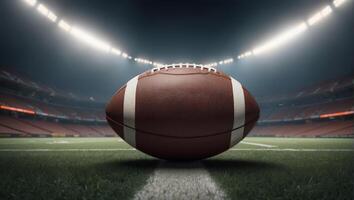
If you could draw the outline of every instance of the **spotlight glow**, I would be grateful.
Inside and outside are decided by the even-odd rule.
[[[332,11],[331,7],[329,6],[327,6],[324,8],[319,12],[315,14],[310,18],[308,20],[308,24],[311,26],[315,25],[317,23],[323,19],[325,17],[329,15]]]
[[[293,28],[280,34],[269,41],[260,46],[253,49],[252,53],[256,55],[262,53],[276,48],[284,44],[295,37],[296,36],[303,32],[307,30],[307,26],[305,23],[301,23]],[[248,52],[247,55],[248,55],[252,55],[249,53]],[[246,55],[244,54],[245,55],[241,57],[245,57]]]
[[[70,32],[71,31],[71,27],[68,23],[63,20],[61,20],[58,25],[59,27],[65,31]]]
[[[234,61],[233,58],[229,58],[221,61],[219,61],[219,65],[228,64],[232,63]]]
[[[347,1],[345,0],[334,0],[333,3],[335,7],[339,7],[340,6],[345,2]]]
[[[72,35],[79,40],[97,49],[107,52],[111,49],[110,45],[106,42],[98,39],[92,35],[83,30],[80,29],[76,27],[72,27],[71,32],[70,30],[71,35]]]
[[[51,21],[56,22],[57,18],[57,17],[54,13],[50,12],[49,13],[47,17],[51,20]]]
[[[112,54],[114,54],[120,56],[122,54],[121,50],[115,48],[111,48],[111,50],[110,50]]]
[[[48,10],[44,5],[40,4],[37,8],[38,12],[44,15],[45,16],[47,16],[49,11]]]
[[[123,52],[122,55],[123,58],[128,58],[129,56],[127,53]]]
[[[153,62],[153,66],[158,67],[163,67],[165,65],[161,64],[163,63]]]
[[[36,4],[37,0],[22,0],[32,7]]]
[[[253,52],[252,51],[248,51],[242,54],[237,57],[238,59],[242,59],[249,56],[253,55]]]
[[[218,63],[216,62],[212,63],[211,63],[204,65],[203,66],[203,67],[210,68],[210,67],[214,67],[218,66]]]
[[[38,8],[37,6],[37,11],[41,14],[46,17],[53,22],[56,22],[57,18],[57,16],[45,6],[43,4],[39,4]]]
[[[332,4],[328,5],[318,12],[316,13],[305,22],[303,22],[296,26],[276,36],[275,37],[250,51],[246,51],[246,52],[237,56],[237,59],[242,59],[250,56],[255,55],[272,50],[286,43],[291,40],[296,36],[308,29],[308,26],[312,26],[316,24],[333,12],[332,8],[338,7],[348,0],[333,0]],[[120,56],[127,59],[133,59],[133,57],[122,51],[120,49],[114,48],[108,43],[103,40],[97,38],[93,35],[81,29],[72,26],[68,23],[63,20],[59,20],[58,27],[63,30],[69,33],[76,38],[81,41],[99,50],[116,55]],[[49,9],[44,5],[36,2],[39,0],[21,0],[32,7],[36,6],[36,10],[42,15],[51,21],[56,22],[58,18],[56,14]],[[228,64],[234,62],[234,58],[228,58],[228,59],[217,61],[219,62],[209,63],[205,65],[199,65],[205,67],[215,67],[219,65],[223,65]],[[164,64],[141,58],[134,58],[135,62],[147,64],[159,67],[164,66]],[[173,64],[171,65],[173,68],[177,66],[181,66],[184,64],[180,63],[181,64]],[[193,67],[197,67],[197,65],[193,63]],[[187,63],[186,65],[191,65]]]

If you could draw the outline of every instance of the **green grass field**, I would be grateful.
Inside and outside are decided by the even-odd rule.
[[[118,138],[21,138],[12,139],[2,138],[0,142],[0,199],[132,199],[144,186],[157,168],[161,167],[161,163],[165,162],[146,155],[133,149]],[[232,149],[218,156],[198,162],[200,167],[206,170],[215,183],[225,192],[227,199],[354,199],[354,139],[316,139],[282,138],[247,138]],[[175,163],[171,163],[168,168],[173,168]],[[184,168],[180,170],[189,170]],[[177,166],[175,170],[179,170]]]

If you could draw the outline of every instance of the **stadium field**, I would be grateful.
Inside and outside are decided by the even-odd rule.
[[[306,138],[260,138],[250,137],[230,150],[220,155],[203,161],[187,162],[175,162],[158,160],[137,151],[118,138],[6,138],[0,139],[0,199],[354,199],[354,139]]]

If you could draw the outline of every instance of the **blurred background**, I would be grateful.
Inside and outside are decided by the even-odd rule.
[[[33,0],[5,0],[0,2],[1,19],[0,46],[0,137],[115,137],[116,135],[106,123],[104,109],[106,104],[117,89],[136,75],[157,66],[181,62],[199,63],[214,67],[229,74],[238,80],[254,95],[261,107],[261,118],[250,135],[255,136],[280,137],[354,137],[354,58],[354,21],[353,2],[331,1],[228,1],[224,0],[188,1],[164,1],[160,0],[142,1],[133,0],[107,1],[89,1],[49,0],[41,2]],[[291,27],[298,24],[302,24],[300,32]]]

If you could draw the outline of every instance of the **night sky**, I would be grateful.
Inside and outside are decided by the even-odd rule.
[[[199,0],[180,0],[176,1],[160,0],[120,0],[110,1],[64,0],[50,1],[41,1],[61,18],[92,32],[132,55],[166,63],[179,62],[189,62],[206,63],[216,61],[230,57],[234,57],[260,44],[290,26],[300,23],[325,6],[331,1],[300,0],[253,1]],[[36,80],[54,87],[104,100],[108,99],[118,88],[135,75],[147,70],[149,66],[141,65],[100,52],[72,38],[20,0],[1,0],[0,5],[1,22],[0,41],[0,65],[26,74]],[[295,90],[320,81],[354,74],[354,2],[348,1],[342,7],[335,9],[329,17],[304,33],[288,44],[271,52],[233,63],[219,68],[237,79],[256,96],[271,95]]]

